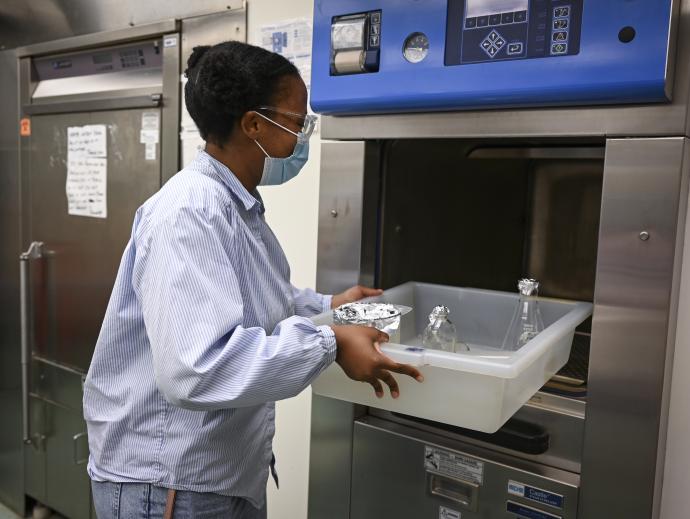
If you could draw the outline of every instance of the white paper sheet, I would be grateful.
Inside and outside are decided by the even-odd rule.
[[[308,18],[298,18],[275,24],[261,26],[261,41],[260,46],[266,49],[280,54],[287,58],[297,67],[304,82],[309,90],[311,77],[312,21]]]
[[[146,143],[145,146],[145,160],[156,160],[157,152],[156,143]]]
[[[68,204],[68,215],[102,218],[107,218],[107,143],[106,139],[107,131],[106,125],[87,125],[79,127],[68,127],[68,142],[66,192]]]
[[[66,190],[68,203],[68,212],[71,215],[102,218],[107,218],[107,158],[76,157],[70,156],[68,160],[68,169]]]

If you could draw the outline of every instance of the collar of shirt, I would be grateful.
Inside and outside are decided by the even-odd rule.
[[[213,157],[202,149],[197,155],[196,160],[200,162],[205,166],[201,172],[208,174],[221,181],[230,191],[234,195],[240,200],[246,210],[249,211],[255,207],[257,207],[260,214],[265,212],[263,200],[256,189],[253,194],[247,190],[231,170],[225,165]]]

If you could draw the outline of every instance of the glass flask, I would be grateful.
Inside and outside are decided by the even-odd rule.
[[[423,332],[422,343],[425,348],[451,352],[467,351],[470,349],[463,343],[458,341],[456,327],[448,318],[450,312],[447,306],[436,306],[429,316],[429,323]]]
[[[538,303],[538,295],[539,283],[533,279],[521,279],[518,283],[518,287],[520,295],[519,301],[516,305],[510,325],[504,339],[502,346],[502,350],[516,351],[537,335],[544,329],[544,325]]]

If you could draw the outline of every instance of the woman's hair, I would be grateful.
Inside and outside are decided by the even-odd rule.
[[[235,41],[229,41],[210,46],[196,46],[188,60],[185,75],[188,79],[184,93],[187,110],[196,124],[203,139],[221,145],[230,137],[237,119],[247,112],[265,105],[272,105],[283,86],[282,80],[287,76],[300,76],[297,68],[283,56],[255,46]]]

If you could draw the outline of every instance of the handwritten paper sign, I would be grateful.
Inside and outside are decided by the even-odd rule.
[[[69,215],[103,218],[107,218],[107,147],[106,138],[107,130],[105,125],[89,125],[68,128],[68,151],[66,192],[68,204],[68,211]]]

